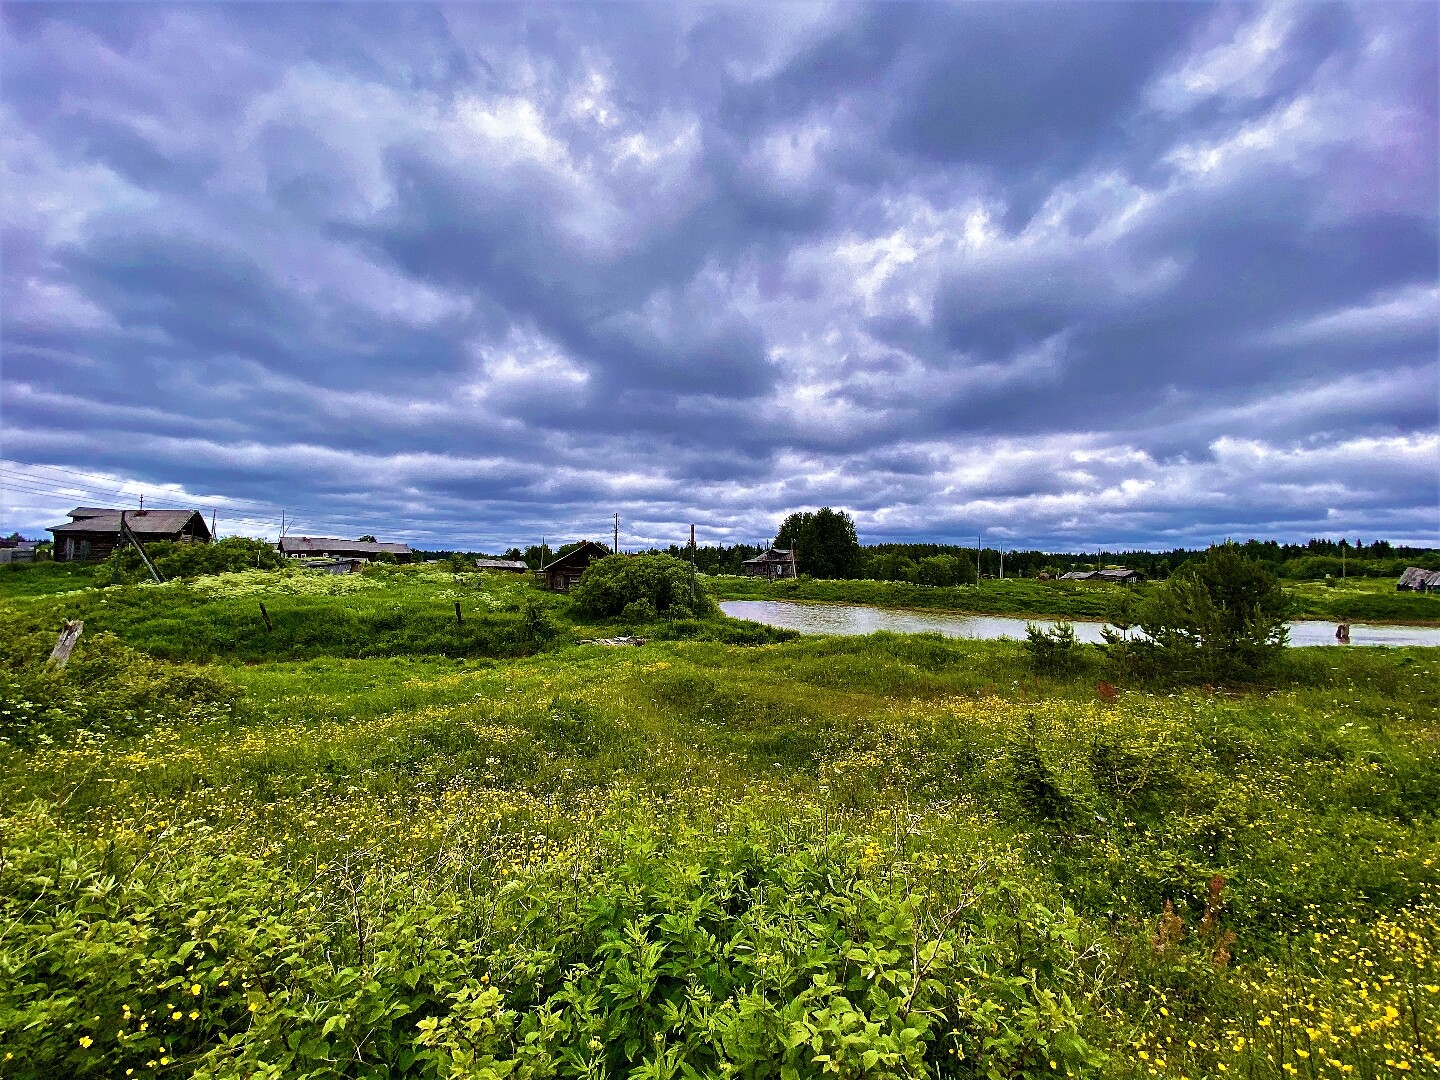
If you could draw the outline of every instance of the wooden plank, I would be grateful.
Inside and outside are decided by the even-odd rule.
[[[83,620],[73,620],[65,623],[49,658],[49,662],[54,664],[58,668],[64,668],[68,662],[71,654],[83,631]]]

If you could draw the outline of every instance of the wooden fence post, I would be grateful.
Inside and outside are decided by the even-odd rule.
[[[73,620],[65,623],[47,662],[53,663],[58,668],[63,669],[67,663],[72,651],[83,631],[83,621]]]
[[[456,600],[454,604],[455,614],[457,626],[463,626],[463,620],[460,601]]]
[[[273,632],[273,625],[270,617],[263,602],[259,602],[259,607],[261,614],[267,628],[267,631]]]

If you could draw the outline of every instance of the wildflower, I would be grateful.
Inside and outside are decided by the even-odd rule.
[[[79,1040],[79,1045],[83,1048],[88,1049],[93,1043],[93,1039],[88,1036],[82,1036]]]

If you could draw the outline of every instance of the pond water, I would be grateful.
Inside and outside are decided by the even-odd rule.
[[[892,610],[866,606],[763,600],[733,600],[720,602],[721,609],[729,616],[810,634],[862,635],[878,631],[905,633],[937,632],[948,637],[980,639],[1025,639],[1027,621],[1047,629],[1057,624],[1054,620],[933,612]],[[1371,625],[1351,623],[1351,644],[1358,646],[1440,646],[1440,627]],[[1290,622],[1290,642],[1295,646],[1335,645],[1335,623],[1314,621]],[[1072,621],[1077,638],[1084,643],[1100,643],[1102,622]]]

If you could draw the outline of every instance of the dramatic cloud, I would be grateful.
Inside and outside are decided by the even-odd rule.
[[[865,540],[988,537],[1019,545],[1172,545],[1236,536],[1338,535],[1440,544],[1440,320],[1436,18],[1430,5],[980,3],[963,5],[557,6],[11,5],[4,9],[0,135],[4,527],[36,533],[77,503],[192,505],[215,511],[222,530],[274,535],[283,510],[298,532],[384,535],[431,546],[504,546],[603,533],[617,510],[627,545],[680,540],[694,521],[707,541],[761,540],[787,511],[827,504],[851,510]]]

